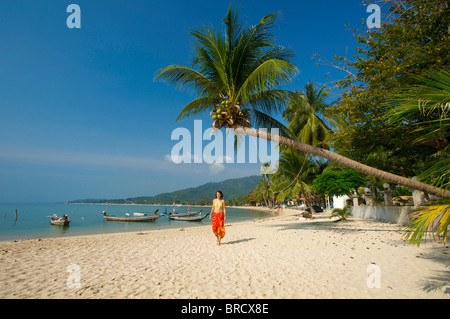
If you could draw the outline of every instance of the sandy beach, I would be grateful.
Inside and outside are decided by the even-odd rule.
[[[280,215],[261,220],[226,224],[226,234],[221,246],[217,246],[210,226],[170,229],[150,231],[0,242],[0,298],[212,298],[400,298],[450,298],[450,251],[439,241],[427,240],[419,247],[408,245],[401,240],[400,226],[373,220],[349,219],[349,221],[332,222],[327,218],[318,218],[311,220],[299,220],[298,211],[287,209]]]

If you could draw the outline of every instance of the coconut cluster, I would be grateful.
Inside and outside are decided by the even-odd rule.
[[[242,112],[239,103],[234,104],[228,100],[224,100],[219,104],[217,104],[215,109],[209,113],[214,121],[212,126],[219,129],[225,127],[231,128],[242,127],[251,127],[248,114],[245,110]]]

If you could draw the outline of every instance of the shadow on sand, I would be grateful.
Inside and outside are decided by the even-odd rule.
[[[246,242],[257,239],[255,238],[244,238],[246,239],[241,239],[228,242],[222,242],[221,245],[229,245],[241,243]]]
[[[278,227],[282,230],[324,230],[340,232],[346,232],[351,233],[363,231],[374,231],[383,232],[400,231],[402,226],[395,224],[386,223],[386,227],[379,227],[379,221],[367,219],[364,226],[365,227],[357,226],[352,222],[352,217],[347,220],[330,220],[327,216],[317,218],[302,220],[297,223],[287,224],[278,224],[268,226],[270,227]]]
[[[274,224],[267,227],[278,227],[280,231],[311,230],[316,231],[325,230],[342,234],[353,234],[359,232],[377,232],[383,236],[382,233],[395,232],[400,236],[397,240],[391,239],[393,244],[403,245],[408,244],[401,237],[403,227],[397,224],[385,223],[380,228],[380,220],[365,219],[363,225],[356,225],[352,222],[352,218],[346,221],[339,221],[333,222],[324,216],[322,217],[309,220],[304,220],[289,224]],[[417,257],[430,260],[437,263],[444,265],[447,270],[442,270],[436,271],[434,275],[424,279],[423,281],[419,283],[423,290],[428,292],[435,291],[442,291],[446,296],[450,296],[450,250],[447,243],[447,247],[442,246],[442,239],[438,240],[431,238],[424,238],[421,245],[426,245],[429,243],[436,246],[432,247],[427,247],[426,253]]]
[[[423,289],[428,292],[435,291],[442,291],[445,295],[450,296],[450,253],[448,247],[439,246],[441,247],[434,247],[430,248],[428,252],[420,257],[426,259],[431,260],[435,262],[440,263],[445,266],[449,270],[436,271],[435,275],[431,277],[426,278],[421,284]]]

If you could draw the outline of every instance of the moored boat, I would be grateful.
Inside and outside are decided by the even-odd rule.
[[[169,216],[169,218],[173,220],[186,221],[201,221],[209,215],[209,213],[205,215],[193,216]]]
[[[178,213],[176,212],[163,213],[159,214],[162,216],[175,217],[187,217],[194,216],[202,212],[202,210],[195,212]]]
[[[108,221],[116,221],[135,222],[148,222],[157,220],[160,216],[161,215],[155,214],[158,212],[158,208],[154,213],[155,215],[148,216],[128,217],[124,216],[108,215],[104,210],[102,214],[104,219]]]
[[[70,224],[70,220],[69,220],[67,215],[63,215],[62,217],[55,214],[51,217],[50,222],[52,225],[63,226],[67,226]]]

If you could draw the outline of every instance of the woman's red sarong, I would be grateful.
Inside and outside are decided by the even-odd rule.
[[[225,235],[224,220],[224,214],[222,213],[216,213],[216,211],[213,215],[212,224],[212,229],[215,236],[216,236],[220,235],[222,239]]]

